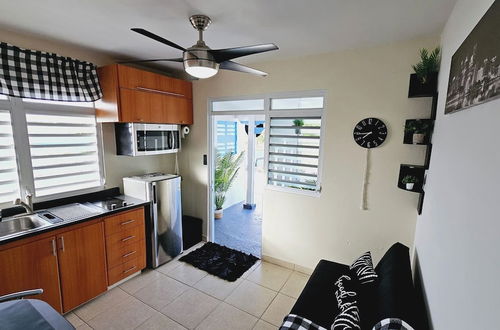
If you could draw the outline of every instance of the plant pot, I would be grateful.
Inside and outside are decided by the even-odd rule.
[[[406,189],[409,190],[413,190],[414,186],[414,183],[406,183]]]
[[[423,144],[425,139],[425,134],[418,133],[414,133],[412,138],[413,144]]]
[[[215,210],[214,214],[214,218],[217,219],[221,219],[223,216],[223,209],[219,209]]]
[[[430,97],[434,96],[437,92],[437,81],[438,73],[434,72],[429,75],[426,79],[425,83],[418,77],[416,73],[410,75],[409,89],[408,96],[409,98],[416,97]]]
[[[295,128],[295,133],[296,135],[300,135],[301,133],[301,129],[299,128]]]

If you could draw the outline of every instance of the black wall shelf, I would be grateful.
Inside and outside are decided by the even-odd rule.
[[[432,102],[430,118],[422,119],[410,119],[406,121],[403,143],[408,144],[424,146],[427,148],[426,152],[424,165],[401,164],[398,180],[398,188],[419,194],[419,199],[417,208],[419,216],[422,212],[425,194],[424,187],[425,186],[426,172],[429,167],[432,149],[432,129],[436,116],[438,95],[437,90],[437,73],[434,73],[428,80],[427,84],[422,84],[415,73],[410,75],[408,98],[432,97]],[[422,143],[413,144],[413,135],[411,132],[407,132],[406,128],[411,122],[417,120],[428,121],[431,126],[430,132],[426,137]],[[413,189],[411,190],[406,189],[406,185],[402,183],[403,178],[407,175],[415,176],[418,180],[414,185]]]

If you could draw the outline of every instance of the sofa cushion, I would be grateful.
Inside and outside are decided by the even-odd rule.
[[[321,260],[318,264],[290,313],[295,314],[308,319],[323,327],[330,329],[333,323],[335,318],[340,312],[335,295],[335,281],[341,276],[350,274],[349,266],[325,260]]]
[[[415,311],[417,306],[416,293],[413,284],[409,253],[409,248],[400,243],[396,243],[388,250],[377,265],[375,269],[378,275],[378,280],[374,290],[373,305],[375,313],[375,323],[387,318],[398,318],[405,321],[415,328],[417,328]]]
[[[335,283],[336,291],[335,289],[335,294],[340,312],[336,317],[331,327],[332,330],[361,329],[360,313],[358,303],[359,296],[357,292],[359,282],[354,275],[342,275]]]

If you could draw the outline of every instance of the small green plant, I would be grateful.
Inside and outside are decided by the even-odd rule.
[[[412,67],[420,80],[424,85],[428,80],[428,79],[431,74],[439,71],[440,59],[441,58],[440,51],[440,47],[438,47],[429,53],[429,51],[424,48],[420,50],[420,58],[421,58],[420,62],[412,66]]]
[[[301,127],[305,126],[304,125],[304,121],[301,119],[295,119],[294,121],[293,119],[293,124],[295,127],[295,132],[298,136],[301,132]]]
[[[215,202],[216,210],[222,210],[225,200],[227,191],[229,190],[237,176],[244,153],[243,151],[238,155],[229,152],[225,154],[217,154],[216,163],[216,167],[215,171],[214,180]]]
[[[403,184],[414,183],[418,182],[418,178],[414,176],[410,175],[406,175],[402,180],[402,182]]]
[[[432,122],[424,120],[414,120],[409,122],[405,128],[406,132],[410,133],[421,134],[428,134],[432,129],[433,125]]]
[[[304,125],[304,121],[301,119],[297,119],[293,120],[293,122],[294,126],[299,127],[305,126]]]

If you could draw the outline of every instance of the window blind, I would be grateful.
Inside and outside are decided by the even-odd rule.
[[[60,193],[101,186],[102,182],[99,161],[97,132],[95,115],[67,114],[27,113],[26,117],[34,180],[35,195],[38,197]]]
[[[15,198],[19,197],[19,191],[18,174],[16,158],[10,114],[7,110],[0,110],[0,203],[12,202]]]
[[[320,148],[321,117],[304,117],[291,118],[275,117],[270,119],[269,155],[268,168],[268,183],[272,185],[314,191],[319,191],[318,175]]]

